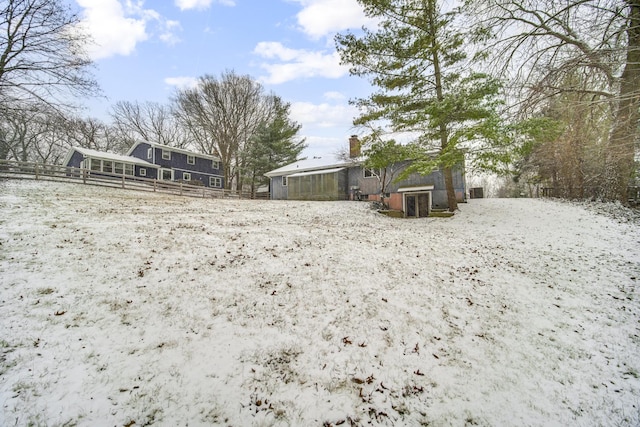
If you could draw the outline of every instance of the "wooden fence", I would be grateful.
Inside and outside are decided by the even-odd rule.
[[[26,162],[0,160],[0,178],[19,179],[29,179],[77,183],[143,191],[164,193],[183,196],[206,198],[269,199],[269,193],[260,193],[242,192],[206,187],[180,182],[159,180],[120,174],[93,171],[86,169]]]

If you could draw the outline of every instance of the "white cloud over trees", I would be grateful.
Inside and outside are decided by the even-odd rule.
[[[278,42],[259,42],[253,53],[269,61],[260,64],[261,68],[267,71],[267,76],[261,77],[261,81],[268,84],[279,84],[301,78],[319,77],[330,78],[339,78],[348,74],[348,68],[340,64],[339,55],[334,51],[312,51],[300,49],[291,49]]]

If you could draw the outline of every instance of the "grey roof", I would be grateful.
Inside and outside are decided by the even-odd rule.
[[[322,170],[358,166],[361,162],[357,159],[347,159],[349,160],[338,159],[332,156],[327,157],[316,157],[309,159],[300,160],[296,162],[292,163],[266,173],[264,176],[271,177],[296,174],[304,172],[317,171]]]

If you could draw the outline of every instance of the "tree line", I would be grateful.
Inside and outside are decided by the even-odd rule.
[[[338,34],[334,40],[343,64],[349,65],[351,74],[369,79],[374,90],[368,97],[352,100],[361,113],[353,122],[362,129],[368,166],[381,167],[391,159],[412,159],[412,166],[399,174],[429,173],[436,167],[442,168],[451,210],[456,208],[450,169],[466,158],[470,168],[509,176],[515,188],[550,187],[556,196],[627,201],[628,186],[637,183],[640,106],[640,0],[460,0],[452,3],[434,0],[357,0],[375,26]],[[6,0],[0,9],[0,157],[57,163],[70,144],[121,153],[138,139],[215,154],[224,162],[226,186],[260,185],[263,172],[298,158],[305,144],[297,135],[301,126],[290,119],[290,105],[249,77],[227,71],[217,76],[203,75],[194,88],[178,90],[166,105],[147,102],[117,102],[113,107],[109,124],[75,115],[74,101],[97,93],[98,85],[91,77],[86,45],[89,40],[78,25],[79,20],[62,0]]]
[[[455,207],[450,168],[465,157],[473,168],[511,177],[515,186],[547,186],[560,197],[627,201],[628,187],[637,182],[640,105],[640,0],[471,0],[448,2],[433,0],[358,0],[368,16],[376,19],[377,26],[337,35],[336,44],[344,64],[351,65],[351,74],[369,78],[376,91],[367,97],[353,101],[363,112],[354,122],[366,129],[370,163],[380,166],[380,158],[411,157],[416,161],[408,172],[427,172],[438,166],[443,168],[451,209]],[[410,144],[396,144],[393,137],[401,134],[410,134]]]
[[[61,0],[8,0],[0,11],[0,159],[60,164],[71,146],[75,146],[123,154],[137,141],[145,141],[194,151],[219,157],[224,167],[225,188],[256,190],[258,186],[268,182],[263,173],[296,160],[306,145],[298,134],[301,126],[290,118],[290,105],[273,93],[267,93],[261,85],[248,75],[240,75],[227,70],[218,77],[210,75],[199,77],[196,87],[177,90],[168,103],[119,101],[111,107],[109,122],[79,116],[73,101],[99,93],[98,84],[90,76],[90,61],[85,53],[89,38],[81,30],[79,18]]]

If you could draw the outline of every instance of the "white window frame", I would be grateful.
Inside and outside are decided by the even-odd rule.
[[[212,160],[212,169],[219,170],[220,168],[220,161],[216,160]]]
[[[162,159],[165,160],[171,160],[171,151],[169,150],[162,149]]]
[[[182,177],[183,180],[186,181],[191,181],[191,173],[187,172],[183,172]]]
[[[94,158],[90,158],[90,170],[93,171],[99,172],[102,171],[102,161],[99,159]]]
[[[133,176],[135,172],[135,166],[132,164],[128,163],[124,163],[124,174],[129,176]]]
[[[114,162],[111,160],[103,160],[102,163],[102,172],[110,173],[114,173]],[[107,165],[111,166],[108,169],[110,170],[105,170],[107,169]]]
[[[191,165],[195,165],[196,161],[196,159],[195,155],[193,155],[187,154],[186,156],[187,160],[187,164]]]
[[[160,168],[158,171],[158,180],[165,181],[174,181],[175,179],[175,174],[173,169],[167,168]],[[163,177],[165,171],[166,171],[170,172],[171,176],[172,177],[168,180],[165,180]]]
[[[367,168],[363,168],[363,177],[366,178],[378,178],[379,176],[379,170],[377,174],[374,169]]]
[[[120,175],[124,175],[125,169],[124,163],[120,162],[114,162],[114,173]],[[119,164],[119,168],[118,166]]]
[[[153,148],[151,147],[150,146],[147,150],[147,159],[152,159],[153,155]]]
[[[221,188],[222,186],[222,179],[221,177],[211,176],[210,175],[209,180],[210,187],[217,188]]]
[[[140,168],[139,170],[139,174],[141,177],[145,177],[147,176],[146,172],[147,172],[146,168]]]

